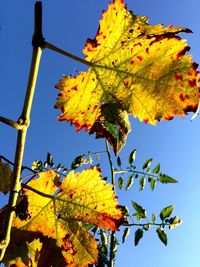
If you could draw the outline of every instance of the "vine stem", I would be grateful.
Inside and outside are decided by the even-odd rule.
[[[7,247],[10,241],[10,237],[12,224],[14,216],[14,209],[16,205],[19,192],[21,188],[21,182],[20,177],[22,166],[23,157],[26,138],[27,130],[30,123],[30,115],[34,93],[39,68],[40,60],[42,53],[42,47],[35,44],[33,44],[33,48],[31,65],[30,70],[28,83],[22,113],[17,123],[23,126],[21,129],[18,129],[18,132],[16,148],[13,174],[10,194],[8,204],[8,214],[5,220],[5,228],[3,232],[3,238],[0,244],[0,262],[3,258]],[[42,18],[41,20],[42,12],[42,7],[40,2],[36,2],[35,9],[35,30],[34,28],[33,42],[41,33],[41,28]],[[8,119],[3,121],[11,126],[12,126]]]
[[[148,222],[150,223],[140,223],[142,224],[138,223],[134,223],[123,225],[126,226],[130,226],[128,227],[133,226],[139,226],[143,227],[147,225],[156,226],[163,226],[161,225],[169,226],[172,224],[168,223],[154,223]]]
[[[158,178],[158,175],[153,174],[149,173],[141,172],[142,171],[130,170],[116,170],[115,169],[114,174],[118,174],[129,173],[127,172],[135,174],[140,174],[153,177],[156,178]]]
[[[115,176],[112,160],[111,155],[110,153],[108,141],[106,139],[106,151],[107,153],[110,166],[111,176],[111,182],[113,185],[113,189],[115,192]]]
[[[110,242],[110,251],[108,267],[114,267],[114,251],[115,235],[115,231],[111,231]],[[115,176],[112,160],[110,152],[109,147],[108,141],[106,139],[106,150],[108,157],[110,167],[111,175],[111,182],[113,185],[113,189],[115,193]]]
[[[39,173],[38,172],[27,166],[21,166],[21,170],[25,170],[25,169],[30,171],[35,174]],[[5,157],[1,155],[0,156],[0,161],[2,159],[13,166],[16,165],[14,163]],[[23,178],[24,180],[24,177]]]
[[[97,76],[98,76],[95,70],[95,68],[101,68],[106,69],[112,71],[116,71],[116,69],[115,68],[111,66],[107,66],[103,64],[104,65],[100,64],[102,63],[98,64],[99,63],[97,62],[101,60],[93,61],[88,61],[70,53],[60,48],[59,48],[52,44],[48,42],[44,41],[43,46],[45,48],[49,49],[65,56],[71,59],[88,66],[93,68],[93,70]],[[119,73],[126,74],[130,75],[131,74],[127,71],[122,70],[118,69],[117,72]]]
[[[30,122],[30,114],[32,103],[36,82],[42,50],[39,46],[38,48],[33,48],[33,50],[31,66],[28,85],[22,113],[18,121],[23,125],[27,125],[20,130],[18,130],[18,134],[17,141],[15,157],[13,175],[11,188],[8,205],[9,209],[8,215],[6,219],[5,225],[6,229],[4,231],[4,236],[1,242],[1,247],[3,247],[0,254],[0,260],[2,260],[10,240],[10,236],[12,223],[14,215],[14,209],[16,205],[17,201],[18,194],[21,188],[21,184],[20,177],[22,165],[25,143],[28,126]]]
[[[22,130],[20,129],[24,128],[24,125],[18,124],[20,123],[11,120],[7,118],[0,116],[0,121],[18,130]]]
[[[67,57],[72,59],[78,62],[86,65],[92,67],[90,66],[94,66],[95,65],[91,62],[85,60],[70,53],[57,47],[54,45],[48,42],[45,42],[45,48],[52,50]]]

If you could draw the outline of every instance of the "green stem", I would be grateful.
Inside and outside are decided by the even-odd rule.
[[[115,169],[114,174],[121,174],[130,172],[134,174],[140,174],[150,176],[156,178],[158,178],[158,175],[147,173],[139,171],[131,170],[116,170]]]
[[[13,219],[14,217],[14,208],[16,207],[18,195],[21,188],[21,182],[20,178],[22,166],[23,157],[27,131],[30,121],[30,115],[34,93],[39,68],[40,60],[42,53],[42,48],[34,43],[31,66],[30,69],[29,79],[26,92],[22,113],[18,121],[19,124],[23,126],[21,129],[18,129],[18,134],[16,148],[14,165],[13,176],[8,204],[8,214],[5,220],[5,228],[3,232],[3,238],[0,244],[1,251],[0,252],[0,262],[3,258],[7,247],[10,241],[10,237]],[[41,15],[42,10],[41,9],[41,3],[36,1],[35,10],[35,21],[39,19],[40,23],[35,23],[35,29],[33,37],[39,36],[38,34],[41,30]],[[38,25],[40,29],[38,30]]]
[[[91,66],[95,65],[93,63],[85,60],[72,54],[57,47],[50,43],[46,42],[45,43],[45,48],[47,48],[56,52],[65,56],[74,60],[78,62],[86,65],[91,67]]]
[[[14,163],[10,161],[10,160],[5,157],[1,155],[0,156],[0,161],[2,159],[13,166],[14,166]]]
[[[13,178],[11,186],[12,190],[10,192],[9,200],[8,204],[9,210],[6,220],[5,224],[6,228],[3,233],[4,234],[3,239],[0,244],[5,244],[1,251],[0,256],[1,261],[5,253],[7,247],[10,241],[10,236],[13,218],[14,216],[14,209],[16,205],[17,201],[18,194],[21,188],[20,175],[21,173],[22,163],[24,151],[26,136],[27,131],[30,120],[30,114],[32,103],[36,82],[39,66],[42,50],[39,46],[38,48],[33,48],[33,52],[30,72],[28,85],[27,87],[27,91],[24,103],[22,114],[19,119],[20,125],[21,123],[24,127],[18,131],[18,135],[16,149],[15,157],[13,174]]]
[[[11,165],[14,166],[15,164],[11,161],[5,157],[1,155],[0,154],[0,159],[2,159]],[[30,171],[35,174],[39,173],[38,172],[34,170],[27,166],[22,166],[21,169],[24,170],[25,170],[25,169]],[[25,177],[21,178],[24,179],[24,178]],[[32,175],[34,174],[30,174]]]
[[[124,224],[124,226],[139,226],[143,227],[147,225],[158,226],[162,226],[163,225],[168,226],[172,224],[168,223],[154,223],[148,222],[150,223],[144,223],[138,224],[140,223],[136,224],[138,223]]]
[[[24,128],[24,125],[20,124],[17,122],[11,120],[7,118],[0,116],[0,121],[18,130],[22,130],[20,129]]]
[[[111,182],[113,185],[113,189],[115,192],[115,175],[113,165],[111,156],[109,148],[108,142],[106,139],[106,150],[108,157],[110,167],[111,175]]]
[[[88,154],[85,155],[93,155],[104,154],[108,152],[106,151],[102,151],[92,152],[88,151]]]
[[[39,64],[42,52],[42,49],[39,47],[33,49],[32,61],[31,66],[28,85],[23,109],[22,114],[19,119],[20,124],[25,126],[20,130],[18,130],[18,135],[16,149],[14,165],[13,176],[13,180],[11,186],[12,190],[10,192],[9,200],[8,204],[9,208],[8,216],[7,216],[5,224],[6,228],[4,231],[4,236],[2,242],[0,242],[4,244],[4,248],[2,248],[0,256],[0,260],[2,260],[10,240],[10,236],[13,218],[14,216],[14,209],[16,205],[17,201],[18,194],[21,188],[20,176],[21,172],[23,156],[24,152],[25,143],[27,130],[30,120],[30,114],[32,103],[35,87],[39,66]]]
[[[111,231],[110,242],[110,254],[108,267],[114,267],[114,251],[115,235],[115,231]],[[115,177],[113,165],[111,156],[109,148],[108,142],[106,139],[106,149],[108,157],[110,167],[111,175],[111,182],[113,185],[113,189],[115,192]]]

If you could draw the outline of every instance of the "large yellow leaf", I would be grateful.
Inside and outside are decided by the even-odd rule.
[[[191,55],[184,55],[189,49],[185,40],[182,40],[176,35],[181,32],[192,32],[185,28],[171,26],[164,28],[161,24],[152,26],[148,24],[147,17],[136,16],[132,12],[128,12],[124,3],[122,0],[115,0],[109,4],[108,10],[103,12],[103,16],[100,22],[100,27],[94,40],[88,39],[84,49],[85,59],[89,62],[91,66],[87,72],[82,72],[76,77],[65,76],[56,86],[60,91],[55,107],[63,110],[58,120],[64,120],[69,121],[76,126],[77,131],[84,128],[90,133],[96,133],[96,137],[106,137],[114,148],[115,153],[118,153],[120,149],[126,141],[126,137],[130,129],[128,114],[132,114],[133,116],[146,123],[156,124],[156,120],[170,120],[176,115],[182,117],[190,111],[196,111],[199,99],[199,91],[198,86],[199,76],[196,70],[198,65],[191,60]]]
[[[106,184],[102,178],[99,169],[95,167],[76,174],[72,171],[63,180],[59,187],[56,186],[57,182],[56,174],[52,171],[41,173],[39,178],[35,179],[28,183],[29,187],[34,188],[30,191],[28,187],[24,190],[24,196],[28,202],[28,210],[18,209],[17,215],[13,224],[14,229],[22,231],[24,236],[30,233],[28,242],[31,242],[30,236],[36,238],[40,238],[44,245],[40,253],[43,258],[45,248],[45,244],[52,244],[52,240],[56,240],[56,245],[60,250],[64,260],[68,266],[87,266],[87,264],[96,262],[98,253],[96,241],[92,235],[83,228],[84,224],[91,223],[101,227],[113,230],[117,230],[120,225],[123,221],[123,217],[121,211],[117,206],[117,202],[111,185]],[[42,195],[37,194],[34,189],[41,191]],[[22,214],[26,214],[25,220]],[[43,261],[40,258],[38,262]],[[21,204],[21,207],[26,206]]]

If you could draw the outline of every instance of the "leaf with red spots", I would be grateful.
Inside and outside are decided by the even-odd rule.
[[[56,174],[51,170],[46,172],[40,173],[39,178],[31,180],[23,191],[23,200],[26,199],[28,204],[23,210],[23,214],[29,214],[26,217],[17,215],[14,220],[12,233],[15,237],[10,246],[15,248],[22,243],[31,242],[36,238],[40,238],[40,242],[43,244],[38,262],[43,262],[44,266],[52,266],[51,259],[45,260],[45,251],[49,251],[50,247],[56,247],[59,252],[58,257],[69,266],[87,266],[89,263],[94,264],[97,260],[98,251],[96,242],[94,238],[83,226],[88,223],[112,230],[117,230],[123,222],[123,216],[121,211],[118,207],[114,192],[111,185],[108,184],[102,179],[100,170],[95,167],[79,173],[70,172],[63,180],[59,186],[56,185]],[[22,241],[14,235],[21,235]],[[41,192],[39,195],[37,190]]]
[[[193,62],[190,55],[184,55],[190,49],[185,40],[181,40],[178,34],[182,32],[191,33],[189,29],[171,26],[164,28],[162,24],[151,26],[148,22],[147,17],[138,16],[126,10],[126,6],[122,0],[114,0],[109,6],[107,11],[104,11],[96,37],[93,39],[88,39],[84,48],[85,60],[89,62],[90,67],[87,72],[82,72],[75,77],[65,76],[56,86],[60,91],[55,107],[61,109],[62,113],[59,117],[60,122],[61,120],[69,121],[76,126],[77,131],[84,128],[90,133],[96,133],[96,137],[106,137],[111,144],[116,154],[117,154],[126,141],[126,137],[130,129],[130,124],[128,118],[129,113],[143,121],[155,125],[157,120],[171,120],[176,115],[182,117],[190,111],[195,112],[197,108],[199,100],[199,91],[198,87],[199,75],[197,71],[197,64]]]

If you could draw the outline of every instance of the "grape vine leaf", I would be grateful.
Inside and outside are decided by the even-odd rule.
[[[53,264],[44,252],[49,252],[49,247],[56,248],[57,254],[54,258],[55,262],[62,259],[62,263],[58,266],[87,266],[89,263],[94,264],[97,260],[98,251],[96,242],[94,238],[83,226],[89,223],[111,230],[118,230],[119,226],[123,223],[123,216],[121,211],[117,204],[115,195],[111,185],[106,183],[102,178],[100,170],[96,167],[94,167],[75,174],[73,170],[64,178],[58,187],[57,176],[54,171],[50,170],[45,172],[40,173],[39,178],[31,180],[23,190],[24,194],[23,198],[24,204],[19,204],[20,208],[17,208],[16,216],[14,220],[12,233],[16,238],[11,238],[11,247],[16,247],[16,243],[20,244],[19,238],[15,236],[21,234],[21,240],[31,243],[35,238],[39,238],[43,244],[38,261],[38,266],[50,266]],[[39,196],[36,190],[42,192]],[[26,204],[26,198],[28,202],[28,208]],[[44,260],[49,262],[43,262]]]
[[[61,249],[56,245],[56,239],[51,238],[43,236],[41,233],[21,230],[13,227],[11,235],[11,241],[8,247],[5,255],[2,261],[7,266],[13,266],[19,267],[30,266],[35,267],[33,266],[41,267],[46,266],[44,267],[56,266],[65,267],[66,263],[64,260]],[[46,255],[53,255],[53,257],[49,257]]]
[[[167,120],[171,120],[176,115],[182,117],[190,111],[195,112],[197,108],[199,100],[199,90],[198,86],[199,76],[197,69],[198,65],[192,61],[191,56],[184,54],[191,48],[177,34],[183,32],[190,33],[190,29],[179,27],[173,27],[171,26],[164,28],[162,24],[154,25],[149,25],[147,17],[138,16],[127,10],[123,0],[114,0],[103,13],[99,28],[95,38],[87,40],[83,52],[90,68],[86,72],[82,72],[75,77],[65,76],[55,87],[60,90],[55,108],[61,109],[62,114],[57,118],[61,121],[68,121],[75,125],[77,132],[84,128],[91,134],[95,132],[97,138],[105,137],[110,143],[117,155],[121,148],[126,143],[126,138],[130,130],[130,124],[128,116],[130,114],[142,121],[156,126],[156,121]]]
[[[4,256],[4,263],[9,267],[9,266],[22,267],[30,266],[33,267],[37,267],[41,266],[39,262],[40,253],[43,244],[40,242],[39,237],[38,239],[34,239],[33,241],[29,243],[27,242],[17,246],[16,244],[12,248],[10,245],[9,250],[9,254],[8,252],[5,258]],[[31,258],[30,256],[31,254]]]

